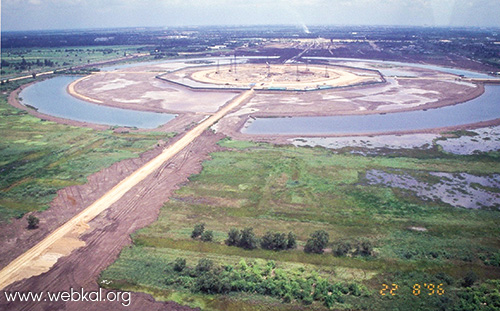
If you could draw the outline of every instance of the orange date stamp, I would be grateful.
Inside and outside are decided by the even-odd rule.
[[[442,283],[437,285],[432,283],[422,283],[424,284],[415,283],[411,288],[411,293],[415,296],[426,295],[430,296],[437,295],[441,296],[445,294],[445,291]],[[380,295],[385,296],[396,296],[398,293],[399,285],[394,283],[390,284],[383,283],[380,292],[379,290]]]

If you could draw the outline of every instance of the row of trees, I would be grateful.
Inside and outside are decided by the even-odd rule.
[[[231,228],[228,232],[228,237],[225,241],[225,245],[240,247],[249,250],[256,249],[259,245],[262,249],[278,251],[293,249],[297,248],[297,237],[293,232],[285,233],[269,231],[261,238],[257,237],[252,228],[246,228],[242,230],[235,228]],[[340,241],[334,243],[332,250],[333,254],[338,257],[345,256],[373,256],[373,247],[370,241]],[[304,247],[304,252],[309,253],[322,254],[329,243],[329,234],[323,230],[317,230],[311,234]],[[201,223],[195,225],[190,238],[199,239],[205,242],[209,242],[213,241],[213,231],[209,230],[205,231],[205,224]]]
[[[225,242],[226,245],[231,246],[235,246],[250,250],[257,248],[259,244],[261,248],[269,250],[279,251],[281,250],[294,249],[297,247],[296,236],[293,232],[289,232],[288,234],[284,233],[268,231],[262,238],[258,238],[253,231],[253,228],[246,228],[241,231],[235,228],[231,228],[228,233],[228,238]]]
[[[38,59],[35,61],[26,61],[23,57],[20,62],[10,62],[4,59],[2,59],[0,64],[1,68],[12,67],[16,70],[28,70],[35,66],[42,67],[54,67],[57,63],[48,59],[43,59],[45,60]]]

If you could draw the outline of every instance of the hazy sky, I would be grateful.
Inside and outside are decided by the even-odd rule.
[[[90,28],[160,26],[209,25],[301,24],[314,25],[322,24],[345,25],[402,25],[455,26],[493,26],[500,27],[500,0],[1,0],[1,21],[2,31],[16,30],[63,29]]]

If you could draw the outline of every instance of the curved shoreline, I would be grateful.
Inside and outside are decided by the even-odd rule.
[[[97,104],[103,104],[103,102],[99,100],[95,99],[89,97],[76,92],[75,87],[75,85],[79,83],[79,82],[89,78],[92,75],[87,75],[72,82],[68,85],[66,89],[69,94],[74,97],[78,99]]]
[[[36,117],[42,120],[46,120],[66,125],[73,126],[85,127],[90,128],[97,130],[105,130],[110,128],[110,126],[106,125],[85,122],[53,116],[47,114],[41,113],[31,108],[24,105],[20,102],[18,97],[20,92],[25,88],[39,81],[35,81],[21,86],[15,90],[11,92],[8,98],[8,104],[18,109],[25,111],[31,115]]]
[[[241,118],[236,124],[231,127],[223,125],[217,130],[234,139],[258,142],[264,142],[284,144],[289,142],[289,140],[299,137],[312,138],[344,137],[373,136],[398,135],[427,134],[440,134],[447,131],[464,130],[468,130],[500,125],[500,118],[484,121],[453,126],[430,128],[424,129],[378,132],[373,132],[341,133],[319,134],[272,134],[268,135],[258,134],[246,134],[241,132],[241,130],[250,117],[245,118]]]
[[[18,109],[25,111],[31,115],[40,119],[43,120],[54,122],[65,125],[89,128],[96,130],[108,130],[112,128],[112,126],[103,124],[79,121],[55,116],[42,113],[30,107],[23,105],[19,100],[18,96],[23,89],[43,80],[38,81],[34,81],[21,86],[10,93],[7,100],[8,104]],[[123,126],[113,127],[113,131],[118,132],[128,131],[131,132],[149,132],[153,131],[176,132],[181,131],[192,122],[198,122],[205,116],[191,113],[184,113],[179,115],[175,118],[157,128],[150,128],[152,129],[142,128],[136,129]]]
[[[401,109],[381,111],[375,110],[351,111],[341,111],[334,113],[322,112],[314,113],[295,112],[269,113],[258,111],[251,115],[249,114],[238,116],[238,121],[231,126],[232,128],[223,125],[220,130],[227,135],[235,138],[252,140],[281,141],[294,137],[300,136],[305,137],[339,137],[358,136],[399,135],[421,133],[436,133],[444,131],[460,129],[469,129],[500,124],[500,118],[491,120],[446,127],[442,127],[414,130],[404,130],[385,132],[362,133],[310,134],[271,134],[267,135],[259,134],[247,134],[240,132],[250,117],[267,118],[277,117],[330,116],[367,115],[397,113],[415,111],[419,111],[457,105],[474,99],[484,94],[485,89],[483,83],[473,83],[477,86],[473,91],[468,94],[467,98],[450,98],[443,100],[414,107],[410,107]],[[73,126],[79,126],[92,128],[98,130],[110,129],[110,126],[100,124],[78,121],[44,114],[21,104],[17,98],[20,91],[34,82],[22,86],[10,94],[8,101],[12,106],[23,110],[39,118]],[[132,109],[126,105],[110,105],[100,100],[94,99],[77,92],[75,87],[78,83],[87,79],[93,75],[87,75],[72,82],[66,87],[67,91],[71,96],[89,103],[112,107],[142,111],[153,111],[149,106],[142,109]],[[177,124],[174,126],[162,126],[161,129],[168,128],[176,128],[182,124]],[[116,130],[132,130],[123,126]],[[257,93],[269,93],[265,91],[254,91]],[[141,129],[133,131],[148,131],[148,129]],[[182,115],[183,113],[176,111],[175,113]],[[170,111],[162,110],[164,113]],[[361,86],[362,89],[368,86]],[[155,113],[160,111],[155,109]],[[186,115],[193,115],[188,113]]]

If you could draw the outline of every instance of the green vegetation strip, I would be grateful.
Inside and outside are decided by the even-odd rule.
[[[169,133],[154,132],[132,133],[115,133],[110,130],[100,131],[63,125],[52,122],[41,120],[11,106],[7,103],[8,93],[20,85],[14,81],[1,86],[0,105],[0,130],[2,137],[0,144],[0,171],[2,175],[0,182],[0,221],[6,221],[13,217],[20,217],[26,212],[46,209],[58,190],[65,187],[85,183],[87,176],[122,160],[136,157],[143,152],[151,148],[160,140],[166,140],[175,134]]]
[[[207,310],[231,310],[229,305],[248,310],[279,310],[284,306],[293,306],[299,309],[325,308],[321,301],[315,301],[285,300],[257,292],[235,295],[233,291],[223,294],[193,292],[192,287],[165,281],[173,277],[168,270],[175,258],[185,258],[192,268],[202,258],[209,258],[221,266],[235,265],[242,259],[249,263],[274,261],[286,274],[302,273],[304,277],[312,270],[331,282],[350,282],[367,287],[367,294],[356,297],[348,294],[343,302],[335,301],[334,309],[459,310],[474,303],[474,293],[488,292],[486,300],[490,302],[498,292],[490,279],[500,278],[500,226],[500,212],[496,210],[470,210],[453,207],[438,200],[423,201],[410,191],[369,184],[365,181],[366,171],[373,169],[410,174],[418,180],[431,183],[437,182],[429,172],[465,172],[476,175],[492,176],[500,172],[500,161],[491,153],[471,156],[452,156],[434,150],[431,158],[426,151],[413,150],[406,155],[404,150],[398,151],[398,156],[365,156],[334,152],[321,148],[301,148],[227,140],[218,143],[226,150],[211,154],[212,159],[204,163],[202,172],[194,176],[164,205],[156,222],[133,235],[134,246],[123,251],[119,259],[103,273],[102,278],[121,288],[131,287],[155,293],[155,297],[173,299],[192,306],[203,306]],[[297,237],[298,248],[293,250],[273,251],[260,248],[249,250],[223,244],[230,228],[252,228],[257,237],[262,237],[268,232],[293,232]],[[319,230],[325,230],[330,238],[324,254],[307,254],[303,250],[311,234]],[[413,295],[414,284],[441,285],[447,295]],[[362,257],[351,251],[338,251],[338,245],[359,245],[364,241],[374,246],[369,256]],[[191,239],[193,228],[202,222],[210,233],[210,243]],[[396,284],[400,288],[396,295],[380,295],[384,284]],[[189,292],[197,298],[189,302]],[[476,310],[496,310],[481,308]],[[192,282],[199,281],[195,276]]]

